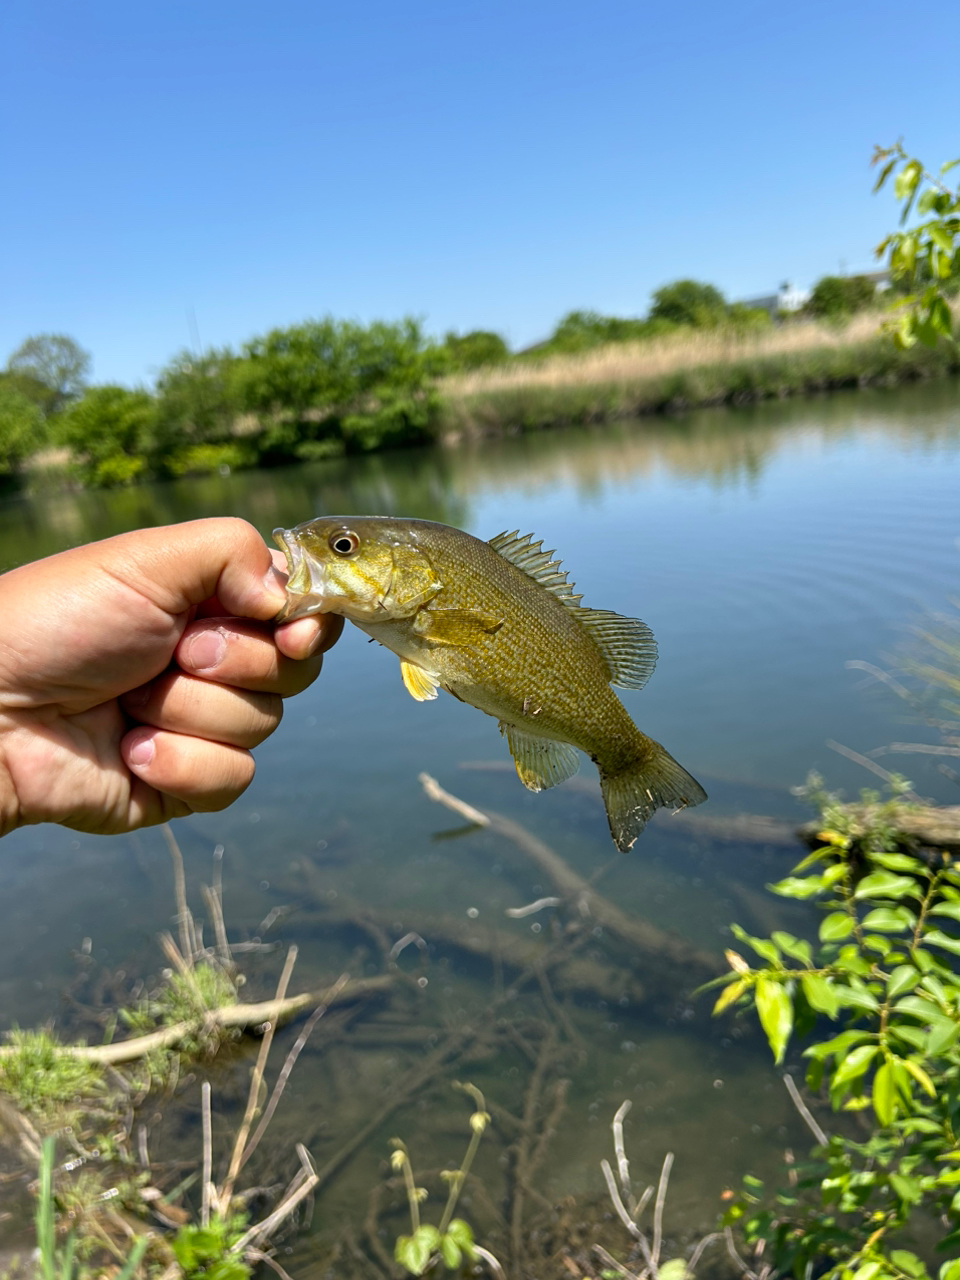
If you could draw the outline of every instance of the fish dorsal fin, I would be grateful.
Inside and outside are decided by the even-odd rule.
[[[561,567],[561,561],[554,559],[554,551],[542,551],[542,539],[533,542],[533,534],[521,535],[516,530],[511,533],[503,532],[490,540],[489,545],[506,559],[552,593],[569,606],[576,606],[582,598],[582,594],[576,594],[573,589],[575,584],[568,582],[568,574]]]
[[[580,758],[576,749],[569,744],[543,738],[506,723],[500,722],[501,732],[505,734],[520,779],[527,788],[536,792],[552,787],[572,776],[579,770]]]
[[[654,671],[658,654],[656,641],[650,628],[639,619],[627,618],[610,611],[593,609],[577,605],[571,610],[599,649],[609,670],[611,683],[620,687],[638,689],[644,686]]]

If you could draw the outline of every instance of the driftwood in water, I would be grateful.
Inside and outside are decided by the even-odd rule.
[[[508,839],[534,862],[552,883],[556,891],[583,920],[608,930],[640,956],[684,970],[695,983],[716,974],[720,966],[718,958],[695,947],[679,936],[661,929],[622,910],[598,892],[551,848],[515,821],[489,810],[477,810],[447,792],[429,775],[422,773],[420,780],[429,798]]]
[[[400,913],[404,930],[422,941],[487,959],[492,965],[513,971],[542,971],[560,989],[612,1002],[625,999],[637,1004],[644,999],[644,988],[629,970],[573,951],[567,946],[554,946],[549,932],[532,937],[528,926],[515,932],[482,918],[467,918],[406,907]],[[319,906],[315,918],[323,926],[362,928],[378,940],[388,953],[399,909],[379,912],[368,905],[351,900],[340,893],[331,903],[317,867],[304,858],[299,866],[307,889]],[[298,922],[306,924],[305,913],[298,914]]]
[[[894,827],[896,843],[908,851],[932,850],[960,854],[960,806],[939,807],[905,804],[896,806],[892,815],[888,806],[883,804],[882,823]],[[843,811],[852,821],[854,833],[859,829],[865,830],[876,823],[878,806],[853,803],[842,806]],[[797,833],[809,847],[816,847],[823,843],[818,837],[824,826],[823,820],[805,824]]]

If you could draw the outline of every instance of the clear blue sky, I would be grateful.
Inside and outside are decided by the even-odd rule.
[[[269,327],[327,313],[364,320],[419,314],[431,331],[495,327],[517,345],[534,341],[574,306],[642,315],[653,287],[681,275],[713,281],[732,298],[772,291],[785,277],[805,285],[826,272],[870,268],[872,247],[894,220],[892,195],[871,197],[870,152],[898,137],[933,164],[960,153],[953,52],[960,44],[960,4],[935,0],[918,9],[885,0],[618,2],[599,0],[327,3],[323,0],[5,0],[0,15],[0,124],[5,176],[0,207],[0,363],[31,332],[67,331],[93,352],[96,379],[145,383],[189,339],[192,310],[204,345],[236,344]]]

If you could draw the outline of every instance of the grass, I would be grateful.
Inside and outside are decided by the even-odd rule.
[[[858,315],[844,329],[803,320],[751,335],[725,330],[688,332],[642,343],[616,344],[581,354],[515,362],[448,379],[443,386],[443,433],[448,438],[507,430],[528,430],[560,424],[594,422],[722,404],[741,404],[848,387],[894,384],[960,372],[960,352],[950,344],[900,351],[880,328],[880,313]]]

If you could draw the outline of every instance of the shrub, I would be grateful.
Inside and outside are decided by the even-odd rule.
[[[111,385],[89,389],[82,398],[58,418],[55,425],[56,437],[73,450],[77,472],[85,484],[108,487],[128,483],[146,473],[156,419],[156,403],[148,393]]]

